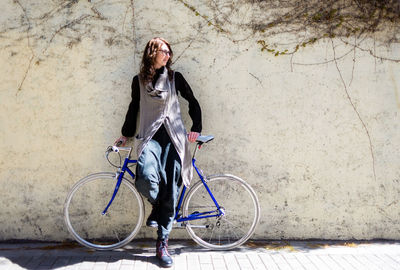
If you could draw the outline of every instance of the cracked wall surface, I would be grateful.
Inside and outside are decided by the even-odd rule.
[[[2,77],[0,84],[0,225],[0,240],[24,239],[61,241],[70,238],[63,222],[62,209],[67,192],[78,179],[92,172],[113,170],[103,157],[104,150],[118,137],[130,100],[130,86],[133,75],[138,72],[142,51],[147,41],[154,36],[162,36],[170,42],[174,51],[174,68],[182,73],[191,86],[202,107],[203,115],[203,134],[213,134],[216,138],[198,154],[198,163],[207,174],[224,172],[238,175],[254,187],[261,204],[261,220],[253,238],[279,239],[283,238],[366,239],[379,238],[400,239],[400,114],[400,62],[372,58],[369,48],[374,48],[374,54],[390,59],[400,59],[400,44],[374,47],[374,39],[365,39],[361,45],[367,50],[356,49],[338,39],[322,39],[290,56],[276,56],[261,51],[258,35],[238,27],[259,14],[248,2],[236,8],[219,5],[217,11],[211,13],[204,1],[95,1],[38,1],[8,0],[3,3],[0,19],[0,66]],[[182,98],[181,106],[188,129],[191,124],[187,112],[187,103]],[[138,237],[154,237],[154,230],[142,228]],[[171,237],[187,237],[183,230],[174,230]],[[283,43],[292,36],[281,34],[277,40]]]

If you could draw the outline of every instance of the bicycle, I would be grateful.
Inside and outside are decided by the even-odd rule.
[[[64,220],[68,230],[77,242],[89,248],[100,250],[109,250],[122,247],[132,241],[142,226],[144,219],[144,204],[143,199],[132,182],[124,177],[127,171],[134,181],[135,175],[129,167],[136,165],[137,160],[130,160],[132,148],[126,147],[110,146],[106,152],[106,158],[111,165],[118,168],[116,173],[108,172],[102,172],[89,175],[77,182],[69,192],[64,205]],[[192,164],[200,179],[189,190],[185,196],[187,188],[183,187],[179,198],[174,222],[176,227],[185,228],[194,241],[205,248],[216,250],[226,250],[235,248],[246,242],[252,235],[260,218],[260,205],[256,194],[249,184],[238,177],[227,174],[219,174],[206,177],[196,165],[195,154],[203,145],[213,140],[214,136],[199,136],[196,142],[196,146],[192,158]],[[110,161],[109,156],[111,152],[119,153],[119,167]],[[122,166],[121,151],[127,153]]]

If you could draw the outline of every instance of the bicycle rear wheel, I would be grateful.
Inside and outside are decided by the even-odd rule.
[[[232,175],[214,175],[207,178],[206,182],[214,197],[225,214],[223,216],[198,219],[186,222],[186,229],[195,242],[209,249],[220,250],[225,250],[235,248],[246,242],[254,232],[260,217],[260,208],[257,196],[252,188],[244,180]],[[200,212],[217,211],[217,208],[209,194],[201,181],[199,181],[190,189],[186,197],[183,207],[183,213],[185,217],[196,212]]]
[[[117,181],[114,173],[96,173],[88,176],[82,179],[73,186],[68,195],[64,205],[64,221],[69,231],[76,240],[81,244],[87,247],[99,250],[109,250],[121,247],[129,243],[135,236],[138,232],[143,222],[144,214],[144,207],[142,198],[132,184],[128,180],[123,179],[118,192],[113,202],[105,215],[101,215],[103,211],[112,197]]]

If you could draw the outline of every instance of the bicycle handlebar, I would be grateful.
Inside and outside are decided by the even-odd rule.
[[[122,162],[120,151],[126,151],[127,153],[126,157],[129,158],[131,154],[132,148],[133,147],[123,147],[117,146],[122,144],[120,143],[122,142],[118,142],[117,145],[110,146],[109,145],[105,153],[105,157],[109,163],[113,166],[117,168],[121,168]],[[114,163],[110,161],[108,157],[111,152],[113,152],[118,153],[119,159],[119,166],[115,165]]]
[[[118,152],[123,151],[124,151],[128,152],[127,157],[129,157],[133,148],[131,147],[123,147],[119,146],[124,142],[121,141],[119,141],[115,144],[117,145],[110,146],[107,148],[106,153],[106,157],[108,160],[108,156],[110,152],[120,153]],[[205,135],[201,135],[197,137],[196,143],[199,149],[204,143],[206,143],[214,139],[214,136],[210,135],[206,136]],[[197,147],[196,147],[193,156],[195,155]]]

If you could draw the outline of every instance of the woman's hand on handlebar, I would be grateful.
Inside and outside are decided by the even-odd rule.
[[[191,131],[190,133],[189,131],[188,138],[189,142],[193,142],[192,143],[196,141],[196,140],[200,134],[201,133]]]
[[[124,136],[122,136],[118,138],[114,143],[114,145],[119,146],[123,146],[121,147],[125,146],[126,142],[127,142],[128,138]]]

